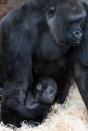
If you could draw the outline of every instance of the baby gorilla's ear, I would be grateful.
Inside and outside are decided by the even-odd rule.
[[[41,91],[42,89],[42,84],[39,83],[36,87],[37,92],[38,91]]]

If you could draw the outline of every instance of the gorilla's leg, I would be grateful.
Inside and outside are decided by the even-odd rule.
[[[65,72],[65,76],[64,74],[62,78],[61,76],[61,81],[60,79],[58,80],[57,81],[58,89],[57,102],[61,104],[63,104],[65,102],[67,95],[68,97],[69,90],[71,86],[71,76],[68,71],[68,73]]]
[[[75,64],[75,75],[74,73],[75,77],[75,80],[77,84],[79,91],[85,104],[88,110],[88,68],[86,67],[84,67],[79,64]]]

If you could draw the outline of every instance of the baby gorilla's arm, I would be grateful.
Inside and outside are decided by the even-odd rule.
[[[45,111],[46,112],[49,110],[50,106],[51,105],[46,104],[42,104],[42,103],[38,105],[35,109],[28,109],[26,106],[20,105],[15,102],[13,101],[15,100],[11,100],[11,102],[10,100],[8,104],[7,102],[8,109],[10,105],[10,109],[11,108],[16,111],[18,112],[16,113],[18,113],[23,117],[29,119],[34,120],[41,115],[44,116],[45,113],[46,115]]]

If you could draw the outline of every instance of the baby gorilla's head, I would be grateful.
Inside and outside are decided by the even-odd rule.
[[[40,79],[35,88],[36,91],[35,96],[38,101],[38,102],[48,104],[52,104],[54,101],[55,97],[57,93],[57,85],[55,81],[53,79],[49,78],[44,78]]]

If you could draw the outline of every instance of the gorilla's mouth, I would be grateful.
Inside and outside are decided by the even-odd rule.
[[[70,41],[69,39],[69,41],[65,43],[66,47],[70,47],[68,48],[73,47],[79,46],[81,41]]]
[[[81,40],[76,41],[70,42],[74,44],[74,46],[77,45],[79,45],[81,41]]]
[[[80,44],[80,41],[76,41],[73,43]]]
[[[71,43],[69,44],[75,46],[80,45],[81,39],[79,40],[72,40],[74,41],[70,40],[69,39],[68,43]]]

